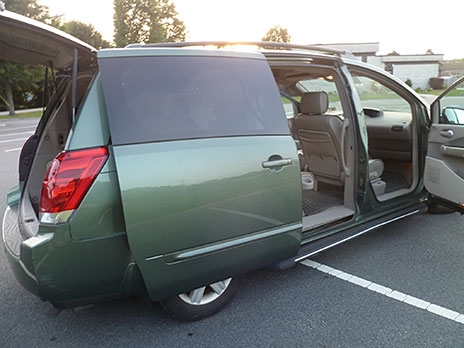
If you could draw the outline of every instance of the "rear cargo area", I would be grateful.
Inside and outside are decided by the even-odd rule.
[[[28,238],[36,234],[38,227],[39,205],[43,179],[48,167],[56,156],[64,149],[73,124],[72,95],[72,81],[69,77],[62,81],[58,87],[54,97],[51,99],[37,128],[36,133],[31,140],[36,143],[31,146],[25,146],[21,155],[20,166],[20,171],[27,173],[19,208],[19,223],[23,225],[21,230],[24,231],[24,238]],[[86,93],[88,87],[92,79],[93,74],[79,74],[77,81],[76,100],[77,110]]]

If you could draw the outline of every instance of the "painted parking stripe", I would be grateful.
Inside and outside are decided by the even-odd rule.
[[[0,140],[0,143],[14,142],[27,140],[29,138],[21,138],[17,139],[12,139],[4,140]]]
[[[6,124],[0,124],[0,127],[2,127],[6,126]]]
[[[27,128],[35,130],[38,127],[35,125],[30,125],[28,126],[24,126],[9,128],[7,127],[0,130],[3,131],[18,130],[21,129],[27,129]]]
[[[21,135],[32,134],[35,132],[33,131],[26,131],[24,132],[14,133],[10,133],[0,134],[0,137],[10,136],[17,135]]]
[[[18,151],[22,149],[22,147],[18,148],[4,150],[4,152],[9,152]]]
[[[326,265],[310,260],[305,260],[300,263],[305,266],[310,267],[327,274],[375,292],[404,303],[427,311],[447,319],[452,320],[461,324],[464,324],[464,314],[451,310],[429,302],[403,293],[370,281],[330,267]]]

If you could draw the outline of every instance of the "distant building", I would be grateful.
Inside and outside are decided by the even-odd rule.
[[[440,76],[460,76],[464,75],[464,62],[450,61],[444,61],[440,63]]]
[[[440,63],[440,74],[442,87],[448,87],[456,81],[462,76],[464,75],[464,62],[454,61],[444,61]]]
[[[376,56],[379,49],[379,42],[371,42],[369,43],[345,43],[323,44],[317,44],[317,46],[332,48],[336,49],[349,51],[355,55],[355,56],[360,58],[364,62],[368,62],[368,58]]]
[[[419,88],[423,89],[430,88],[429,79],[440,76],[440,68],[443,61],[443,54],[423,54],[401,55],[377,55],[380,46],[379,42],[372,42],[368,43],[352,43],[322,44],[321,46],[351,51],[358,59],[379,67],[391,73],[404,81],[411,80],[413,89]]]

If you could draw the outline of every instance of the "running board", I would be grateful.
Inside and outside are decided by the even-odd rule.
[[[292,267],[297,263],[302,261],[318,253],[367,233],[390,223],[418,213],[422,213],[427,211],[427,207],[425,203],[421,203],[395,212],[380,218],[369,221],[352,227],[345,230],[314,241],[302,246],[297,255],[291,258],[284,260],[279,263],[272,266],[272,270],[284,270]]]

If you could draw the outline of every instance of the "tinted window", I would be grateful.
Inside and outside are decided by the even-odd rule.
[[[267,61],[250,59],[213,57],[175,57],[148,57],[106,58],[99,61],[102,76],[105,99],[108,112],[113,143],[118,144],[207,137],[288,134],[289,132],[280,97]]]

